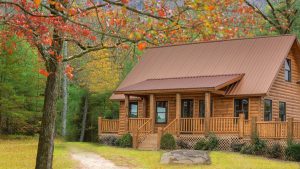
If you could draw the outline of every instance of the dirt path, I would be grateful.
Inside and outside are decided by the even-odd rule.
[[[71,157],[75,160],[80,163],[79,169],[129,169],[125,167],[116,166],[112,161],[110,161],[105,159],[99,155],[95,153],[90,152],[86,152],[82,151],[72,150],[71,153]]]

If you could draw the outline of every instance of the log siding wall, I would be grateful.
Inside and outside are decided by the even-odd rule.
[[[296,82],[300,80],[300,59],[299,52],[295,52],[296,48],[294,46],[287,57],[292,60],[291,61],[291,67],[292,67],[291,71],[292,77],[290,82],[285,81],[284,76],[284,63],[283,63],[277,76],[273,84],[270,89],[268,95],[264,98],[267,99],[271,99],[273,107],[272,108],[272,120],[274,120],[279,117],[279,101],[286,102],[286,112],[287,118],[292,117],[296,120],[300,120],[300,84],[296,84],[298,83]],[[263,108],[264,104],[263,106],[262,104],[262,110]]]
[[[213,104],[212,117],[234,117],[234,99],[236,98],[222,96],[213,94],[212,97]],[[176,118],[176,99],[175,95],[155,95],[155,101],[168,101],[167,124],[155,124],[155,133],[158,127],[164,127]],[[251,116],[263,117],[261,112],[261,103],[263,99],[260,97],[241,97],[244,98],[249,98],[249,118],[253,117]],[[199,117],[199,101],[205,99],[203,93],[199,94],[182,94],[182,99],[194,99],[194,108],[193,117]],[[138,100],[138,117],[141,118],[145,117],[150,118],[149,111],[150,106],[149,103],[149,97],[146,101],[146,112],[143,112],[143,103],[142,99]],[[124,120],[121,119],[125,117],[124,101],[120,101],[120,125],[119,134],[123,134],[125,126]]]

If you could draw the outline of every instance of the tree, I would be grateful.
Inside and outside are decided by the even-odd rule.
[[[270,0],[256,1],[246,0],[245,2],[258,14],[271,26],[270,29],[271,31],[275,31],[279,33],[280,34],[286,34],[291,33],[294,29],[295,23],[300,22],[299,19],[299,8],[300,2],[297,0]]]
[[[77,4],[73,1],[63,0],[50,0],[46,2],[40,0],[26,1],[28,0],[2,1],[0,3],[3,12],[1,14],[1,23],[6,25],[8,29],[2,36],[7,36],[15,34],[31,43],[39,52],[39,55],[44,62],[46,70],[41,70],[40,73],[47,77],[43,113],[36,164],[36,169],[48,169],[52,168],[52,164],[54,145],[54,138],[56,111],[56,104],[58,84],[59,77],[58,72],[61,62],[67,62],[83,56],[93,51],[131,48],[136,49],[140,52],[144,50],[148,45],[161,45],[170,43],[185,42],[196,40],[205,40],[221,38],[224,35],[216,36],[211,36],[216,32],[205,30],[209,25],[210,21],[209,17],[199,20],[199,16],[204,16],[209,12],[216,22],[223,24],[224,19],[230,18],[234,18],[234,13],[238,13],[242,8],[248,8],[236,4],[241,4],[241,1],[237,1],[228,15],[221,15],[226,8],[216,8],[216,6],[224,5],[227,7],[231,5],[228,0],[223,0],[219,2],[214,1],[205,3],[201,1],[173,1],[169,0],[155,1],[150,0],[144,1],[133,1],[125,0],[115,1],[105,0],[95,3],[94,1],[88,0],[86,4]],[[66,58],[62,58],[62,49],[64,41],[76,45],[79,52]],[[227,28],[226,38],[238,36],[239,29]],[[73,78],[72,69],[70,68],[65,71],[67,76],[71,79]],[[201,27],[205,29],[199,34]],[[243,22],[249,20],[238,19]],[[245,35],[249,33],[246,28]],[[198,36],[205,33],[205,36]],[[216,26],[221,24],[213,24]],[[219,29],[224,30],[220,26]],[[239,10],[235,11],[237,7]],[[231,22],[226,21],[227,24]]]

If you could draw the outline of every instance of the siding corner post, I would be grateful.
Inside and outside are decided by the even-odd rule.
[[[98,136],[100,136],[101,132],[102,118],[103,117],[98,117]]]
[[[142,99],[143,109],[143,113],[142,117],[145,118],[146,118],[147,114],[146,116],[147,112],[146,114],[147,108],[147,102],[146,97],[143,97]]]
[[[155,96],[154,94],[150,94],[150,112],[151,126],[152,133],[154,133],[155,127]]]
[[[257,117],[252,117],[251,122],[251,138],[253,138],[258,134],[257,131]]]
[[[288,141],[292,140],[293,136],[293,118],[287,118],[287,139]]]
[[[137,149],[138,147],[138,129],[135,129],[132,134],[132,138],[133,138],[132,144],[133,148]]]
[[[160,148],[160,146],[161,138],[163,134],[163,128],[162,127],[158,127],[157,141],[157,150],[161,149]]]
[[[176,132],[177,136],[180,134],[180,124],[181,110],[181,95],[180,93],[176,93],[176,112],[177,128]]]
[[[124,132],[126,133],[130,132],[128,131],[129,125],[129,118],[128,120],[129,112],[129,107],[130,97],[129,95],[125,95],[125,104],[124,102],[125,109],[125,113],[124,118],[125,116],[124,121]]]
[[[244,113],[240,113],[239,116],[239,122],[238,120],[239,124],[239,138],[243,138],[244,136],[244,123],[245,117]]]
[[[209,125],[210,121],[211,111],[210,107],[211,103],[211,94],[210,92],[206,92],[205,95],[205,119],[204,124],[205,122],[204,131],[205,136],[209,136],[208,135],[210,131]]]

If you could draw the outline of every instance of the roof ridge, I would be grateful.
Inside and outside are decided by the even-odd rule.
[[[274,38],[287,36],[291,36],[295,38],[297,38],[296,35],[292,34],[284,34],[282,35],[275,35],[267,36],[269,35],[263,36],[247,37],[238,38],[226,39],[217,40],[205,41],[194,42],[186,43],[169,44],[167,45],[157,46],[147,47],[147,49],[152,49],[161,48],[177,46],[190,45],[206,43],[211,43],[224,42],[228,41],[245,40],[257,39],[268,38]]]
[[[226,76],[240,75],[244,75],[244,73],[233,73],[231,74],[225,74],[209,75],[202,75],[192,76],[176,77],[160,78],[154,78],[146,79],[146,81],[151,80],[160,80],[175,79],[181,79],[192,78],[207,77],[211,77]]]

